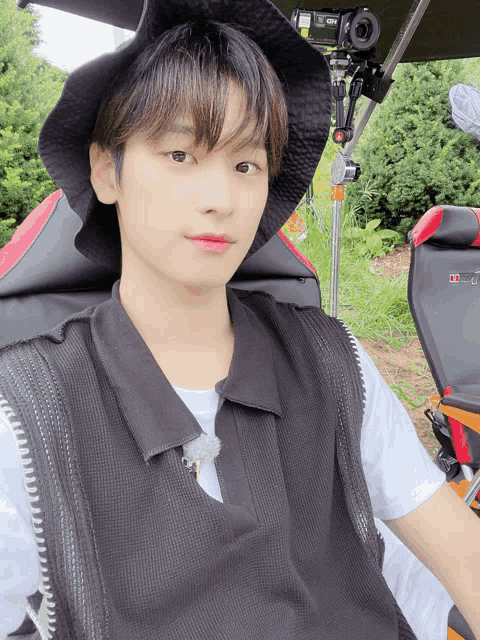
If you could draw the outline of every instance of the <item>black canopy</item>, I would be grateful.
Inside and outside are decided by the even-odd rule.
[[[422,61],[457,58],[480,57],[480,39],[478,34],[480,25],[480,0],[431,0],[428,8],[402,58],[402,62]],[[376,62],[383,62],[388,53],[410,10],[413,0],[369,0],[361,2],[350,0],[325,0],[325,4],[319,0],[273,0],[289,19],[294,8],[315,9],[331,8],[336,9],[366,6],[377,14],[381,23],[381,35],[377,45],[377,54]],[[32,3],[57,9],[132,31],[135,31],[140,18],[143,4],[142,0],[63,0],[36,0]],[[17,0],[17,5],[22,8],[29,4],[29,0]]]

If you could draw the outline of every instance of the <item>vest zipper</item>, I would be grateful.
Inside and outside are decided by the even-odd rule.
[[[352,333],[347,326],[343,320],[336,318],[342,325],[348,335],[353,348],[358,365],[362,382],[363,392],[363,399],[362,397],[363,408],[365,411],[366,401],[366,389],[365,382],[361,365],[360,357],[355,339]],[[383,537],[380,531],[379,531],[375,525],[375,528],[377,535],[381,540],[383,545],[383,553],[381,553],[381,559],[380,566],[383,570],[383,559],[385,546],[385,542]]]
[[[366,389],[365,382],[361,365],[360,357],[355,339],[353,335],[343,320],[336,318],[341,324],[347,333],[353,348],[354,353],[356,358],[362,382],[363,394],[362,398],[363,410],[365,410],[366,402]]]
[[[42,576],[42,585],[45,592],[48,623],[47,631],[42,627],[39,617],[27,601],[26,606],[27,612],[37,628],[42,640],[51,640],[56,629],[54,625],[56,621],[55,610],[57,606],[49,586],[47,562],[45,555],[46,548],[44,545],[46,539],[37,535],[45,532],[41,526],[44,520],[38,516],[43,512],[40,508],[36,508],[34,504],[39,500],[38,490],[33,466],[27,466],[32,464],[32,458],[24,457],[29,455],[30,450],[24,446],[28,441],[19,436],[25,436],[25,432],[12,409],[5,398],[0,393],[0,408],[7,420],[14,435],[18,454],[22,465],[24,484],[27,494],[35,538]],[[11,419],[16,420],[11,423]]]

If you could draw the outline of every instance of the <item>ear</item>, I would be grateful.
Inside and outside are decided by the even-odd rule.
[[[118,192],[115,180],[115,166],[111,154],[107,151],[103,152],[96,143],[91,143],[89,150],[89,154],[91,170],[90,179],[93,188],[99,201],[105,204],[115,204],[118,198]]]

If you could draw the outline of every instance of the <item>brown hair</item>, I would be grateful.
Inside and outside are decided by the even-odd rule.
[[[93,133],[87,144],[87,149],[95,141],[102,151],[110,150],[115,164],[117,185],[120,189],[123,157],[127,140],[134,135],[143,134],[147,144],[159,140],[179,114],[191,116],[196,146],[207,144],[207,154],[215,148],[222,132],[227,105],[229,84],[232,80],[243,89],[246,99],[245,116],[222,146],[230,144],[238,137],[239,141],[234,148],[235,153],[248,144],[265,144],[268,161],[270,182],[279,174],[283,154],[288,140],[288,113],[283,87],[274,69],[259,46],[241,31],[240,27],[209,20],[191,20],[166,32],[142,51],[127,70],[116,77],[103,96]],[[242,138],[241,133],[254,118],[257,123],[250,136]]]

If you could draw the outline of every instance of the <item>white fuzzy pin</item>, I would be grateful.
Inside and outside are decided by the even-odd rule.
[[[217,436],[203,433],[200,436],[189,442],[183,445],[183,454],[184,460],[189,464],[186,466],[190,466],[194,463],[199,462],[199,463],[211,461],[219,454],[221,447],[221,442]]]

